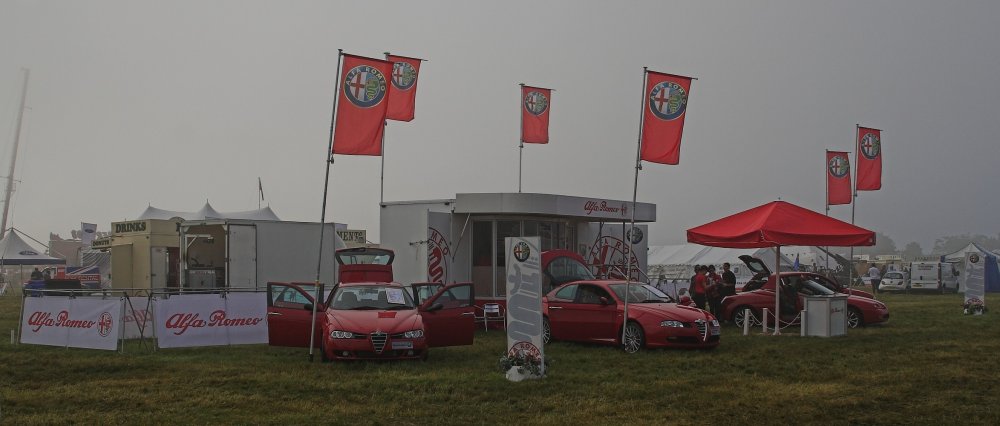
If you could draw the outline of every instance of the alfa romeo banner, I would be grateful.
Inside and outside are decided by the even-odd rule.
[[[145,337],[151,337],[153,334],[153,326],[151,304],[151,300],[146,297],[136,297],[130,299],[129,303],[124,303],[122,322],[123,331],[122,338],[127,339],[135,339]]]
[[[506,319],[508,358],[522,358],[538,366],[540,373],[544,376],[544,356],[542,336],[542,284],[539,237],[505,237],[507,314]]]
[[[985,269],[984,267],[986,259],[978,253],[967,253],[965,260],[965,304],[967,307],[975,305],[985,306]]]
[[[428,217],[427,272],[427,282],[442,283],[449,283],[456,282],[453,276],[451,238],[451,213],[427,212]]]
[[[153,299],[154,327],[159,347],[164,348],[224,345],[268,343],[266,315],[266,294],[262,292],[252,293],[231,293],[227,295],[211,294],[181,295]]]
[[[121,322],[122,298],[109,299],[80,297],[72,298],[60,296],[25,297],[21,327],[20,343],[108,350],[116,350]]]
[[[852,200],[852,193],[850,170],[848,152],[826,151],[826,157],[827,179],[827,205],[851,204]]]

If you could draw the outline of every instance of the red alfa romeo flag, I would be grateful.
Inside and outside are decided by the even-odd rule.
[[[827,180],[827,190],[828,194],[827,205],[831,205],[850,204],[852,200],[851,178],[850,173],[849,156],[848,152],[826,151],[826,158]]]
[[[644,114],[641,138],[641,160],[658,163],[675,165],[679,163],[679,155],[685,115],[691,84],[692,78],[647,71],[647,80],[644,104]]]
[[[415,112],[415,100],[419,70],[421,59],[392,55],[387,55],[387,60],[392,63],[391,85],[389,87],[389,104],[386,119],[407,122],[413,120]]]
[[[532,143],[547,144],[549,140],[548,132],[549,122],[549,115],[551,99],[551,89],[538,88],[529,86],[522,85],[522,98],[521,102],[522,110],[522,118],[521,141],[525,143]]]
[[[879,190],[881,186],[882,162],[882,156],[880,130],[862,127],[859,127],[858,131],[857,156],[857,185],[856,189],[860,191],[866,191]]]
[[[388,77],[392,69],[392,63],[387,61],[345,54],[341,76],[336,122],[333,143],[333,154],[381,156],[381,145],[388,104]]]

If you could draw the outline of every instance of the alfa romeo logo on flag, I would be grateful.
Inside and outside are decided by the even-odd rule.
[[[112,328],[113,324],[113,319],[111,314],[107,312],[103,312],[98,323],[98,331],[101,337],[105,337],[109,334]]]
[[[879,156],[880,152],[880,140],[874,133],[866,133],[862,139],[860,147],[862,153],[867,159],[873,160]]]
[[[849,173],[849,165],[846,158],[838,155],[830,159],[828,166],[831,175],[837,178],[841,178],[845,176]]]
[[[649,95],[649,107],[652,113],[657,117],[663,120],[672,120],[676,119],[682,115],[686,109],[687,95],[685,90],[679,84],[668,81],[664,81],[654,86]]]
[[[545,95],[537,91],[531,91],[524,97],[524,105],[526,110],[533,115],[542,115],[547,109],[549,102]]]
[[[368,108],[379,104],[386,94],[386,80],[384,75],[376,68],[366,65],[363,65],[352,68],[347,74],[344,81],[344,89],[347,99],[357,106],[363,108]]]
[[[395,62],[393,66],[392,77],[392,82],[393,86],[401,90],[408,90],[413,87],[416,81],[417,72],[413,66],[406,62]]]
[[[527,243],[522,241],[517,243],[514,247],[513,252],[514,256],[519,262],[523,262],[529,258],[530,254],[530,248]]]

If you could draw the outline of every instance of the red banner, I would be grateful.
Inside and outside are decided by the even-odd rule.
[[[658,163],[675,165],[679,163],[679,153],[686,110],[692,78],[647,71],[647,81],[644,99],[644,112],[641,141],[641,160]]]
[[[388,104],[388,77],[392,69],[392,63],[387,61],[345,54],[341,77],[333,145],[333,154],[360,155],[381,155],[381,146]]]
[[[529,86],[522,85],[522,94],[521,98],[522,114],[522,118],[521,141],[525,143],[533,143],[546,144],[549,140],[548,132],[549,122],[549,115],[551,99],[551,89],[538,88]]]
[[[413,120],[415,112],[415,99],[421,59],[412,58],[393,55],[387,55],[387,60],[393,63],[388,96],[389,100],[388,110],[386,119],[407,122]]]
[[[845,152],[827,151],[826,156],[827,184],[827,205],[851,204],[852,199],[851,178],[850,174],[849,153]]]
[[[882,156],[880,130],[862,127],[858,128],[857,154],[857,185],[856,189],[859,191],[866,191],[879,190],[881,186],[882,162]]]

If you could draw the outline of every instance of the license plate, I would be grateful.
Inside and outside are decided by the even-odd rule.
[[[711,326],[711,335],[716,336],[714,335],[719,335],[721,334],[721,330],[720,327],[713,326],[712,328]]]
[[[410,341],[393,341],[391,345],[392,349],[412,349],[414,344]]]
[[[911,284],[911,287],[922,287],[922,284]]]

